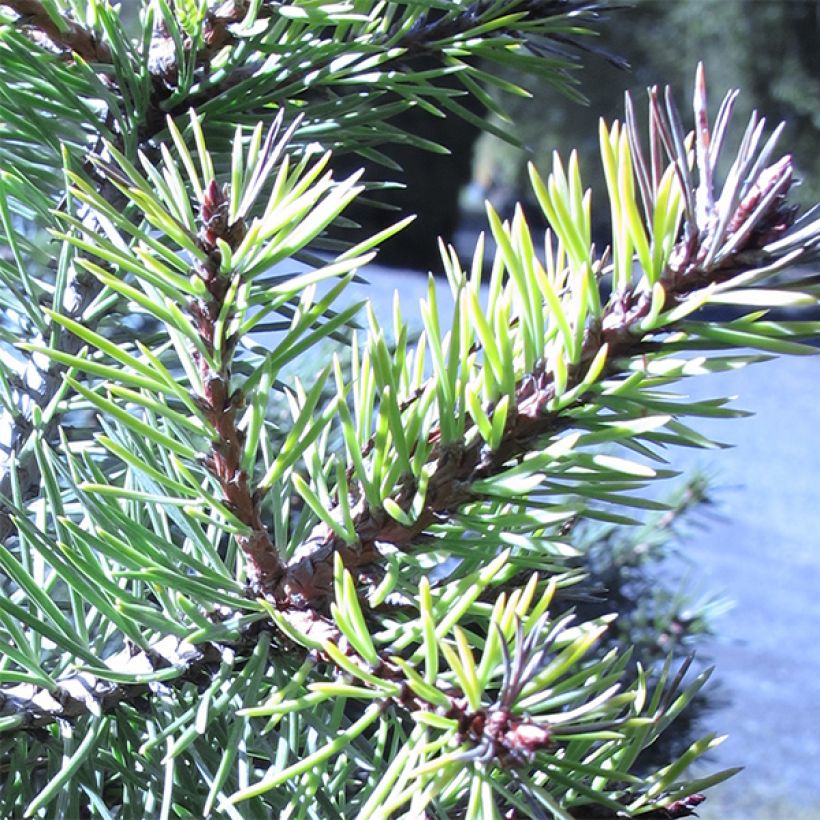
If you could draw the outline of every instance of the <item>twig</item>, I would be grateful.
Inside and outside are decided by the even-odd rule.
[[[222,240],[235,252],[245,235],[245,224],[241,218],[232,224],[228,221],[228,199],[215,181],[211,180],[203,195],[201,206],[202,227],[199,234],[199,244],[208,256],[205,263],[197,265],[195,272],[205,285],[211,297],[209,301],[197,300],[189,306],[205,349],[210,354],[220,350],[220,365],[217,369],[203,356],[197,352],[193,354],[200,371],[203,389],[199,402],[208,420],[218,435],[204,464],[220,483],[226,504],[250,530],[249,535],[237,535],[237,542],[246,556],[252,586],[260,595],[274,588],[284,573],[284,566],[261,518],[260,503],[252,488],[248,474],[241,466],[244,434],[237,429],[236,417],[245,399],[239,391],[230,394],[232,356],[235,339],[225,337],[227,322],[218,322],[231,281],[230,273],[220,274],[221,256],[217,243]],[[223,338],[216,338],[221,331]]]
[[[94,35],[81,25],[66,17],[62,18],[59,25],[53,20],[39,0],[3,0],[0,4],[11,9],[20,15],[20,23],[30,32],[36,35],[32,38],[36,41],[44,40],[58,50],[68,54],[76,54],[88,62],[109,64],[112,58],[111,51],[105,43],[98,41]]]

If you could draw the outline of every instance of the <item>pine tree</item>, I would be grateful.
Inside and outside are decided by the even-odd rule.
[[[668,445],[708,446],[685,417],[731,414],[722,401],[692,402],[666,390],[679,379],[744,366],[771,353],[807,353],[820,325],[804,320],[771,321],[767,309],[816,304],[817,284],[805,267],[820,242],[820,224],[791,207],[792,165],[753,117],[725,181],[715,173],[735,97],[727,97],[710,127],[703,74],[696,79],[693,134],[688,136],[672,97],[650,90],[646,140],[629,99],[624,123],[601,124],[600,141],[613,227],[608,249],[592,245],[590,205],[575,155],[530,183],[551,230],[535,238],[520,209],[508,223],[488,208],[493,260],[485,272],[483,237],[468,264],[442,246],[448,300],[431,277],[418,338],[409,331],[398,300],[389,320],[346,297],[346,288],[407,219],[369,239],[346,240],[345,207],[365,193],[358,175],[336,179],[331,152],[389,166],[391,141],[433,147],[394,122],[410,108],[481,124],[465,94],[499,113],[491,88],[525,94],[506,78],[510,69],[575,96],[569,51],[583,47],[601,4],[570,0],[199,2],[145,2],[133,27],[106,0],[0,0],[0,221],[0,397],[3,426],[0,630],[0,814],[4,817],[439,817],[670,818],[691,815],[707,788],[733,772],[687,780],[688,766],[719,741],[709,734],[662,768],[646,768],[640,757],[699,691],[709,673],[688,680],[686,663],[649,672],[603,640],[614,617],[576,618],[571,609],[583,575],[571,561],[577,522],[595,518],[628,528],[633,510],[655,505],[643,488],[669,474],[657,452]],[[705,320],[698,309],[718,303],[752,308],[730,323]]]

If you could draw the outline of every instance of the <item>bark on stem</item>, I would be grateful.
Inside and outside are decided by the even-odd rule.
[[[249,578],[255,594],[268,594],[279,582],[284,572],[284,567],[261,517],[259,500],[254,495],[247,472],[242,469],[244,435],[237,427],[237,414],[245,400],[239,391],[231,392],[231,365],[235,341],[227,336],[230,321],[218,322],[231,281],[231,272],[220,272],[221,255],[216,242],[223,239],[233,251],[238,248],[245,234],[244,221],[229,224],[227,213],[228,202],[225,194],[212,179],[205,191],[201,205],[200,247],[209,255],[207,261],[195,269],[211,295],[210,301],[198,300],[189,306],[204,346],[213,361],[215,349],[220,351],[218,368],[196,351],[192,354],[199,367],[204,390],[199,400],[206,417],[217,433],[205,465],[220,484],[226,506],[250,529],[250,534],[237,536],[237,542],[246,557]],[[222,338],[216,339],[216,333],[223,333]]]
[[[77,54],[87,62],[100,63],[110,63],[112,59],[111,51],[105,43],[98,41],[94,35],[81,25],[66,17],[61,18],[61,25],[58,26],[38,0],[2,0],[2,4],[19,14],[23,25],[41,34],[43,38],[59,50]]]

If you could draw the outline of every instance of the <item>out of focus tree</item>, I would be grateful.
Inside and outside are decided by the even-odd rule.
[[[547,89],[535,92],[533,99],[514,101],[508,132],[524,146],[517,148],[488,133],[481,137],[475,154],[474,173],[479,186],[492,194],[500,207],[520,197],[529,159],[547,170],[553,148],[577,147],[587,167],[594,167],[598,150],[596,125],[599,117],[609,120],[619,116],[624,90],[638,96],[661,76],[680,94],[685,94],[698,61],[704,62],[716,100],[729,88],[744,89],[737,101],[737,114],[744,119],[755,109],[764,113],[772,125],[784,120],[787,136],[803,186],[795,192],[801,202],[816,201],[820,179],[820,155],[816,149],[820,138],[820,5],[814,0],[775,2],[748,0],[636,0],[633,7],[620,9],[607,20],[606,47],[614,53],[629,56],[630,70],[620,70],[611,62],[591,56],[579,73],[582,91],[589,101],[586,107],[557,105]],[[604,187],[603,177],[593,188],[600,202]]]

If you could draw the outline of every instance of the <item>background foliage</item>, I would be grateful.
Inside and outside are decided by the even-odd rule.
[[[699,60],[706,66],[713,92],[721,94],[732,88],[743,88],[737,103],[738,116],[746,119],[755,109],[772,122],[786,121],[786,136],[802,184],[793,192],[796,200],[807,206],[818,200],[817,142],[820,135],[817,50],[820,28],[817,4],[808,0],[778,2],[698,0],[694,2],[669,3],[664,0],[638,0],[628,9],[609,18],[603,37],[607,49],[629,61],[628,72],[599,57],[588,57],[578,75],[589,104],[581,107],[558,106],[535,88],[535,105],[512,100],[508,107],[513,118],[509,129],[521,143],[523,151],[488,133],[479,139],[473,176],[501,210],[521,195],[525,196],[525,163],[530,159],[543,168],[554,146],[574,146],[593,169],[597,150],[594,131],[598,117],[619,117],[624,88],[638,96],[662,77],[682,99],[689,95],[690,79]],[[603,191],[603,180],[589,179],[596,200]],[[735,149],[739,135],[729,136],[730,144]],[[597,229],[607,231],[604,223]]]

